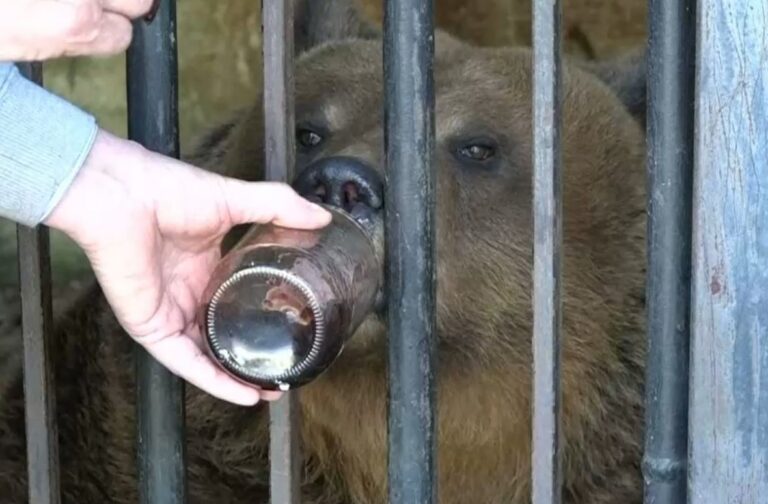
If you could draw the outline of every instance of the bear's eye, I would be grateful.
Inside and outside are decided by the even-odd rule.
[[[494,152],[492,147],[487,146],[478,144],[466,146],[460,149],[460,153],[463,157],[477,161],[483,161],[493,156]]]
[[[475,143],[465,144],[458,149],[458,154],[462,159],[478,162],[484,162],[494,157],[495,153],[495,149],[494,146],[487,143],[479,143]]]
[[[318,133],[310,129],[306,128],[297,128],[296,139],[299,146],[300,147],[305,150],[311,149],[319,145],[323,141],[323,137]]]

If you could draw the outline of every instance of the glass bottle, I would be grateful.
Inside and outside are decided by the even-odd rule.
[[[345,343],[372,310],[379,288],[381,269],[372,240],[368,232],[343,210],[327,207],[333,216],[331,223],[320,230],[299,230],[270,225],[254,225],[218,264],[203,295],[200,324],[210,354],[227,372],[241,380],[269,390],[285,390],[308,383],[325,370],[340,354]]]

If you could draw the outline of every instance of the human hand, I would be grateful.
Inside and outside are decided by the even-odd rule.
[[[196,321],[201,296],[219,256],[221,238],[235,225],[254,222],[309,229],[323,227],[332,220],[329,213],[301,198],[288,185],[273,183],[250,183],[221,176],[151,152],[135,143],[120,139],[102,131],[98,134],[91,153],[67,192],[44,224],[62,230],[83,248],[92,265],[99,283],[119,322],[130,335],[170,371],[210,394],[231,402],[246,405],[255,404],[259,398],[276,399],[281,393],[264,391],[240,383],[222,372],[203,350],[204,342]]]
[[[126,49],[130,43],[132,36],[131,20],[147,13],[153,5],[153,0],[0,0],[0,61],[37,61],[64,56],[103,55],[115,54]]]

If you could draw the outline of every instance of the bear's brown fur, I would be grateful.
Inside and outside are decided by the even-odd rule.
[[[435,43],[437,196],[439,493],[441,504],[529,503],[530,475],[532,199],[531,51],[519,48],[474,48],[440,33]],[[644,142],[642,122],[629,111],[642,111],[644,79],[638,62],[631,61],[627,72],[612,64],[592,67],[566,61],[564,68],[564,129],[563,390],[565,502],[572,504],[630,504],[642,501],[641,455],[642,449],[644,338],[643,318],[645,241]],[[135,400],[131,341],[121,330],[97,287],[78,301],[58,323],[55,341],[62,490],[65,504],[137,503],[135,460]],[[300,392],[303,447],[307,459],[304,503],[386,503],[386,341],[383,321],[371,315],[334,367]],[[382,51],[373,29],[363,29],[355,16],[341,16],[345,23],[316,23],[300,9],[297,47],[303,52],[296,69],[297,124],[320,120],[328,134],[317,152],[299,155],[298,169],[317,157],[343,154],[357,157],[382,171]],[[266,503],[268,494],[268,440],[266,407],[246,408],[225,404],[187,385],[187,447],[190,503]],[[3,502],[18,504],[26,501],[23,398],[19,348],[9,348],[0,362],[0,492]],[[261,103],[256,104],[205,138],[191,161],[247,179],[259,179],[263,162]],[[494,159],[481,164],[458,160],[454,147],[479,137],[498,143]]]

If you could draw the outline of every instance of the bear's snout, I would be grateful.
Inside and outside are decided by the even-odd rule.
[[[363,220],[370,219],[383,208],[383,181],[376,171],[363,161],[352,157],[337,156],[320,159],[312,163],[301,172],[294,183],[295,190],[303,197],[311,201],[341,208],[357,218]]]

